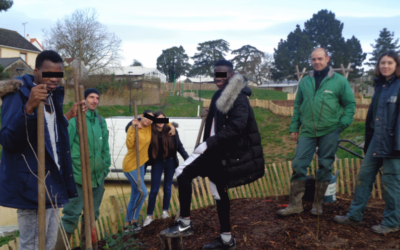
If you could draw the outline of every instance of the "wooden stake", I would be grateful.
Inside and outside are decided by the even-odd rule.
[[[44,107],[44,103],[42,100],[37,107],[37,128],[38,146],[38,167],[37,165],[38,171],[38,239],[39,237],[38,245],[39,249],[46,249],[46,218],[45,181],[45,142]]]
[[[347,194],[350,195],[351,195],[352,191],[351,193],[350,179],[349,168],[349,162],[347,157],[345,160],[345,169],[347,189]]]
[[[86,113],[85,115],[82,111],[82,120],[81,118],[82,126],[82,130],[84,139],[85,159],[85,167],[87,174],[86,173],[87,181],[86,179],[88,191],[89,212],[90,218],[90,226],[92,246],[94,250],[97,250],[98,248],[97,240],[96,223],[94,211],[94,203],[93,198],[92,181],[91,174],[90,159],[88,139],[87,128]],[[80,100],[84,100],[84,88],[81,84],[80,87]]]
[[[85,115],[80,107],[78,109],[76,120],[78,132],[79,139],[81,166],[82,182],[82,186],[84,209],[85,230],[86,250],[92,250],[91,230],[90,223],[90,212],[88,192],[87,173],[86,166],[85,153],[86,153],[85,149],[83,127],[82,120],[85,119]],[[75,66],[73,69],[74,78],[75,94],[75,101],[77,102],[81,101],[79,97],[80,97],[80,92],[78,82],[79,80]]]

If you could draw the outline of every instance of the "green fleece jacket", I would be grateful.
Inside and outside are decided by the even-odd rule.
[[[108,173],[111,163],[109,149],[107,124],[105,120],[102,116],[102,129],[97,116],[97,111],[92,111],[88,110],[86,114],[87,127],[90,161],[92,184],[92,188],[96,188],[103,180]],[[69,121],[68,131],[69,135],[72,161],[75,183],[82,185],[81,164],[80,156],[79,137],[77,132],[76,119],[72,117]]]
[[[315,93],[315,84],[314,71],[312,71],[305,77],[299,83],[294,105],[294,114],[292,118],[289,132],[298,132],[301,127],[301,136],[308,137],[320,137],[333,131],[338,128],[342,131],[348,127],[352,123],[356,105],[355,99],[347,79],[343,76],[334,72],[331,67],[327,75],[322,81],[318,90]]]

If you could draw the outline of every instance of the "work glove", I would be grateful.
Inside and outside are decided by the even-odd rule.
[[[196,154],[203,154],[207,149],[207,143],[205,142],[203,142],[197,146],[193,153]]]

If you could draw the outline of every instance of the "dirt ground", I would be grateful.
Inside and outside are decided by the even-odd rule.
[[[231,201],[231,217],[232,233],[236,240],[238,249],[368,249],[400,249],[400,232],[383,235],[376,234],[371,231],[371,227],[381,223],[384,204],[383,200],[370,200],[367,207],[362,226],[345,226],[337,224],[332,220],[335,215],[345,215],[348,210],[351,200],[345,196],[339,196],[337,202],[324,204],[323,208],[324,214],[318,218],[309,213],[312,206],[312,202],[303,202],[305,211],[301,214],[283,218],[278,217],[275,213],[281,205],[288,203],[288,196],[257,199],[240,199]],[[219,235],[219,223],[215,206],[204,208],[192,211],[191,216],[194,225],[195,235],[183,239],[185,249],[202,249],[202,246],[211,242]],[[173,224],[173,218],[156,220],[135,235],[144,245],[141,249],[161,249],[160,241],[158,237],[159,232]],[[104,242],[99,242],[99,245],[104,245]]]
[[[294,100],[273,100],[272,102],[277,105],[282,106],[289,107],[293,107],[294,105]],[[356,105],[356,108],[360,109],[364,109],[365,107],[365,109],[369,108],[369,105]]]

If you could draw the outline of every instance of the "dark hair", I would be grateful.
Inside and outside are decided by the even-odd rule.
[[[56,52],[52,50],[44,50],[36,57],[35,66],[36,69],[40,69],[42,66],[44,61],[47,60],[48,60],[54,63],[63,63],[63,61],[60,55]]]
[[[231,72],[233,71],[233,66],[232,62],[222,59],[222,60],[217,61],[214,66],[215,67],[220,66],[224,66],[228,68],[230,73]]]
[[[384,56],[388,56],[395,60],[396,66],[395,73],[396,77],[400,77],[400,58],[398,54],[394,51],[392,50],[384,53],[380,56],[375,67],[374,74],[376,77],[380,77],[381,75],[379,68],[379,65],[381,60]]]
[[[152,134],[151,143],[152,151],[151,153],[153,157],[153,159],[156,159],[158,155],[159,147],[159,136],[161,136],[162,142],[163,152],[163,156],[164,158],[168,156],[169,152],[174,149],[174,142],[173,144],[174,137],[168,135],[169,130],[170,130],[169,126],[165,125],[164,125],[162,130],[161,133],[157,130],[157,126],[154,122],[151,126],[152,126]],[[155,119],[161,115],[165,116],[166,117],[164,113],[161,111],[156,111],[154,114]]]
[[[145,110],[144,112],[143,110],[143,115],[147,113],[147,114],[150,113],[154,113],[150,110]]]

